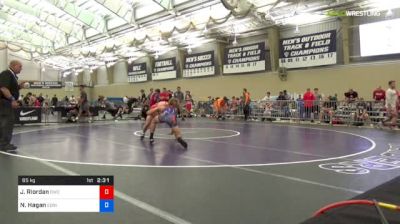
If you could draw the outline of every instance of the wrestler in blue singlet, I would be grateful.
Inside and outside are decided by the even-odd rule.
[[[165,123],[170,127],[172,128],[177,126],[177,120],[176,122],[177,113],[175,108],[173,107],[169,107],[165,109],[159,117],[160,124],[161,123]]]

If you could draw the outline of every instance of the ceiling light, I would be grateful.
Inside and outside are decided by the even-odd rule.
[[[300,33],[299,26],[300,25],[296,25],[295,31],[294,32],[295,34],[299,34]]]
[[[207,25],[206,23],[204,30],[203,29],[203,34],[206,34],[210,31],[207,29]]]
[[[235,46],[238,45],[238,40],[237,42],[236,34],[234,37],[234,41],[231,43]]]
[[[187,49],[188,54],[191,54],[192,53],[192,49],[189,45],[188,51]]]
[[[320,21],[328,17],[325,15],[311,14],[307,13],[303,13],[303,14],[294,15],[294,16],[287,18],[286,18],[281,21],[283,25],[284,24],[292,24],[297,25],[308,24]]]
[[[391,9],[388,9],[387,14],[386,12],[386,17],[390,17],[393,16],[393,13]]]

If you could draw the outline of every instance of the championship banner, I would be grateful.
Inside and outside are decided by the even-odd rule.
[[[35,89],[49,89],[58,88],[62,88],[62,82],[60,81],[32,81],[34,82],[29,82],[30,87],[28,88]]]
[[[137,64],[134,64],[128,65],[128,82],[132,83],[137,82],[142,82],[147,81],[148,78],[147,73],[147,68],[146,63],[141,63]]]
[[[14,110],[15,112],[15,123],[20,124],[37,123],[41,123],[41,108],[25,108],[21,107],[23,108],[18,108]]]
[[[159,80],[172,79],[177,78],[176,59],[177,58],[170,58],[166,59],[156,60],[154,64],[152,76],[152,80]]]
[[[224,53],[224,57],[223,74],[231,74],[253,72],[262,71],[266,71],[265,50],[265,42],[260,42],[262,43],[257,43],[249,45],[234,47],[225,49]]]
[[[332,30],[324,32],[301,36],[285,39],[280,39],[280,48],[279,65],[280,67],[293,68],[307,67],[324,65],[337,64],[336,49],[336,30]]]
[[[214,55],[214,51],[208,51],[210,52],[206,52],[188,55],[184,58],[185,64],[184,62],[183,76],[184,78],[197,77],[215,75]]]

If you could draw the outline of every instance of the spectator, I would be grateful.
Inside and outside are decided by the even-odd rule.
[[[178,85],[177,90],[173,95],[173,97],[177,99],[180,104],[182,103],[184,99],[184,95],[181,91],[181,86],[180,88]]]
[[[322,100],[326,99],[324,95],[325,94],[320,93],[318,88],[314,88],[314,92],[315,100],[318,101],[324,101]]]
[[[56,95],[56,94],[52,97],[51,102],[51,106],[52,106],[51,110],[51,114],[54,115],[54,107],[57,107],[58,103],[58,99]]]
[[[269,91],[267,91],[265,96],[263,97],[261,101],[271,101],[272,99],[271,100],[271,95]]]
[[[398,100],[398,93],[396,90],[396,84],[394,80],[388,82],[389,87],[386,91],[386,95],[385,97],[386,101],[385,105],[387,112],[387,117],[383,122],[382,120],[382,125],[389,126],[390,128],[394,128],[396,126],[397,122],[398,110],[397,112]]]
[[[250,113],[250,102],[251,104],[250,94],[245,87],[243,90],[243,98],[244,102],[243,106],[244,104],[243,110],[244,114],[244,118],[245,122],[249,117]]]
[[[238,101],[236,97],[234,95],[232,98],[229,107],[230,105],[230,112],[234,115],[236,115],[238,111]]]
[[[298,98],[296,100],[298,112],[299,118],[300,120],[304,120],[305,116],[304,117],[305,113],[304,100],[302,99],[302,95],[298,95]]]
[[[77,105],[78,103],[78,102],[74,96],[73,94],[69,100],[69,103],[72,105]]]
[[[147,99],[144,89],[142,89],[141,88],[140,93],[139,99],[142,104],[146,104],[145,103]]]
[[[228,98],[225,96],[222,98],[217,97],[214,103],[216,114],[217,120],[221,119],[224,120],[225,120],[225,114],[227,110],[227,106]]]
[[[332,122],[334,114],[334,108],[332,103],[329,98],[330,97],[325,97],[327,98],[323,98],[322,109],[320,114],[319,115],[319,120],[323,122],[332,124]]]
[[[190,91],[186,91],[185,98],[185,105],[186,113],[186,117],[191,117],[191,114],[190,116],[192,109],[193,101]]]
[[[179,103],[178,110],[178,117],[182,116],[181,115],[181,112],[184,99],[184,95],[182,91],[181,92],[181,88],[182,87],[178,86],[176,92],[173,93],[173,97],[178,100],[178,105]]]
[[[168,90],[168,92],[169,96],[168,94],[169,99],[172,99],[173,97],[173,91],[172,90]]]
[[[289,94],[288,95],[287,90],[283,90],[284,101],[285,100],[290,100],[291,98]]]
[[[35,94],[32,94],[29,98],[29,102],[28,106],[33,107],[35,106],[35,101],[36,103],[37,98]]]
[[[329,99],[325,99],[324,95],[320,93],[319,94],[319,90],[318,88],[314,88],[314,92],[315,100],[313,104],[314,105],[313,108],[314,117],[318,117],[318,116],[320,113],[320,105],[321,103],[324,99],[327,100]]]
[[[149,105],[150,107],[155,104],[159,102],[160,100],[160,89],[156,89],[151,96],[149,101]]]
[[[279,92],[279,95],[277,99],[279,108],[280,110],[281,116],[286,117],[290,116],[289,115],[289,113],[288,100],[290,100],[290,96],[287,94],[286,90]]]
[[[335,92],[334,96],[329,96],[329,100],[330,100],[332,105],[335,111],[337,109],[337,105],[338,97],[336,93]]]
[[[385,99],[385,90],[382,89],[380,85],[378,88],[373,91],[373,99],[378,102],[379,101],[384,101]]]
[[[78,118],[77,118],[79,121],[79,117],[85,116],[86,117],[90,117],[89,104],[89,103],[86,91],[84,89],[84,85],[80,85],[80,92],[79,105],[78,103],[79,109]],[[89,122],[91,122],[90,119]]]
[[[264,109],[263,116],[261,119],[261,121],[264,121],[266,118],[268,121],[272,121],[272,115],[273,107],[271,102],[267,102],[265,105]]]
[[[284,94],[285,93],[281,91],[280,93],[279,91],[279,94],[276,100],[278,101],[282,101],[286,100],[286,98]]]
[[[33,106],[37,108],[40,108],[41,106],[41,104],[39,98],[37,98],[33,96],[32,98]]]
[[[356,106],[356,111],[354,114],[354,118],[353,116],[354,121],[354,125],[357,126],[361,126],[365,124],[365,122],[369,120],[368,110],[368,106],[366,102],[365,102],[363,98],[360,98],[360,99]]]
[[[349,103],[353,102],[358,99],[358,93],[352,89],[349,89],[349,91],[345,93],[344,92],[345,100]]]
[[[57,98],[56,94],[52,97],[51,102],[51,106],[55,106],[53,107],[57,106],[58,102],[58,98]]]
[[[129,97],[128,96],[124,96],[123,99],[124,104],[127,104],[129,100]]]
[[[168,102],[169,100],[169,93],[166,88],[163,88],[163,90],[160,94],[159,97],[161,102],[162,101]]]
[[[37,98],[37,99],[42,106],[44,101],[45,100],[43,96],[42,97],[42,93],[40,93],[38,97]]]
[[[310,88],[307,88],[307,91],[304,93],[303,98],[305,110],[305,117],[306,119],[310,119],[311,118],[311,114],[313,109],[313,103],[315,99],[315,97],[313,93],[311,92]]]
[[[149,94],[148,94],[147,98],[150,102],[151,97],[154,92],[153,88],[150,88]]]
[[[30,102],[30,97],[31,99],[32,94],[33,93],[29,92],[28,93],[23,99],[23,105],[25,106],[29,106]]]

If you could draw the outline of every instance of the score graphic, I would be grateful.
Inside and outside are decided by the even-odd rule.
[[[102,213],[109,212],[113,212],[114,208],[114,190],[113,186],[100,186],[100,212]]]
[[[114,212],[114,183],[113,176],[18,176],[18,212],[91,212],[110,213]]]

